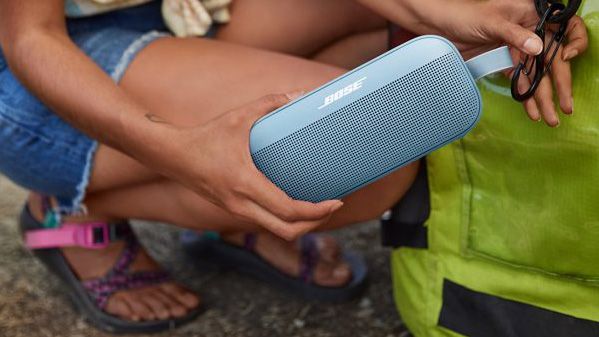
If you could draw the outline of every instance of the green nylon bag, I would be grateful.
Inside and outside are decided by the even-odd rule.
[[[508,81],[500,76],[480,82],[485,109],[480,123],[468,136],[437,151],[427,158],[431,208],[430,216],[426,223],[428,234],[428,249],[400,247],[392,252],[392,265],[395,301],[403,319],[415,336],[463,336],[448,327],[441,313],[451,316],[450,320],[460,321],[459,311],[442,308],[448,285],[456,284],[474,292],[503,300],[519,302],[535,308],[592,323],[599,322],[599,0],[585,0],[579,11],[589,30],[589,50],[572,63],[575,107],[573,117],[560,115],[561,125],[557,130],[529,120],[521,105],[510,98]]]

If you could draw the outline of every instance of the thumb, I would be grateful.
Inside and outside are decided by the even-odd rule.
[[[251,116],[250,120],[253,122],[263,116],[282,106],[299,97],[304,93],[301,91],[296,91],[285,94],[273,94],[265,96],[250,104],[251,107],[249,112]]]
[[[495,37],[518,49],[525,54],[534,55],[539,55],[543,50],[543,41],[533,32],[517,24],[507,21],[503,21],[496,25],[495,26]]]

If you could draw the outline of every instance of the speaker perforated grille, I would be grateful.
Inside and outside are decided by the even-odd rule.
[[[254,163],[269,179],[294,199],[313,201],[320,201],[339,197],[354,189],[379,177],[400,166],[418,158],[461,133],[471,124],[478,111],[478,94],[470,79],[464,75],[463,64],[454,53],[445,55],[311,124],[253,154]]]

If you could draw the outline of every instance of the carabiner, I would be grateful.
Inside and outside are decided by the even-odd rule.
[[[561,11],[552,15],[548,18],[547,22],[552,24],[557,23],[561,23],[568,22],[576,13],[581,5],[582,0],[569,0],[567,6]],[[542,17],[547,9],[553,4],[562,2],[558,0],[535,0],[535,7],[539,17]]]
[[[540,16],[540,20],[535,29],[535,33],[544,43],[543,51],[532,59],[527,55],[524,60],[524,62],[520,62],[516,68],[512,77],[511,86],[511,94],[514,99],[521,102],[526,100],[534,95],[544,76],[550,71],[552,63],[565,37],[568,21],[561,22],[558,31],[554,33],[549,43],[545,44],[546,26],[551,19],[561,14],[566,9],[565,5],[558,3],[551,3]],[[518,86],[522,72],[528,77],[532,74],[534,69],[534,75],[531,81],[530,86],[524,93],[520,93]],[[530,59],[531,63],[527,69],[527,65]]]

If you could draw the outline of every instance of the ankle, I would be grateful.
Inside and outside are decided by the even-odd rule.
[[[229,232],[227,233],[221,233],[220,236],[222,239],[229,243],[237,245],[243,245],[244,243],[246,233],[234,232]]]
[[[36,221],[40,222],[44,222],[46,216],[41,195],[34,192],[30,192],[27,199],[27,204],[30,211]],[[106,216],[102,216],[86,213],[88,214],[72,215],[62,215],[60,218],[62,223],[69,222],[75,223],[96,221],[105,222],[116,222],[124,219],[111,218]],[[55,205],[58,203],[54,197],[50,197],[50,204]]]
[[[44,220],[45,215],[43,211],[42,200],[41,196],[38,194],[34,192],[30,192],[27,198],[27,206],[32,215],[36,221],[41,222],[45,221]]]

